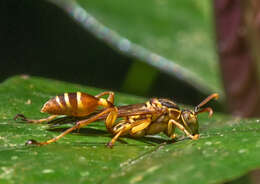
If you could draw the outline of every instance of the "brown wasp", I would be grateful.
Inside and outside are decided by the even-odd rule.
[[[144,103],[122,106],[114,106],[114,93],[107,91],[94,96],[82,92],[72,93],[66,93],[55,97],[46,102],[40,111],[52,115],[43,119],[34,120],[28,119],[23,114],[16,114],[15,119],[19,117],[23,120],[32,123],[38,123],[49,122],[60,115],[66,115],[69,117],[76,117],[77,121],[73,126],[54,138],[51,139],[44,142],[38,142],[34,140],[28,140],[26,144],[43,145],[49,144],[55,142],[67,134],[75,130],[77,130],[95,121],[104,120],[107,129],[113,136],[112,140],[106,145],[111,148],[119,137],[126,135],[137,138],[149,135],[157,134],[163,132],[173,140],[176,138],[175,129],[177,128],[184,132],[189,137],[194,140],[199,139],[199,126],[197,118],[198,113],[208,112],[211,117],[213,114],[213,110],[209,107],[202,107],[207,103],[214,98],[218,99],[218,93],[211,94],[192,110],[181,110],[175,102],[171,100],[163,98],[153,98]],[[101,97],[106,95],[108,95],[107,99]]]

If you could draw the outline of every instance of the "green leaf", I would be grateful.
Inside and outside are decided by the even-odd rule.
[[[201,138],[196,141],[184,138],[173,144],[166,144],[167,138],[161,135],[140,139],[122,138],[118,141],[113,149],[109,149],[104,146],[112,138],[107,132],[103,122],[96,122],[74,133],[67,135],[56,143],[40,147],[23,145],[29,139],[44,141],[61,133],[67,127],[60,127],[49,130],[47,125],[39,125],[20,122],[12,119],[17,113],[22,113],[31,118],[47,117],[39,112],[42,104],[54,95],[66,92],[81,91],[96,94],[104,90],[56,81],[25,76],[12,77],[0,85],[0,183],[126,183],[220,183],[231,180],[243,175],[247,172],[260,166],[259,156],[260,152],[260,124],[258,119],[236,119],[217,113],[210,119],[205,115],[199,115]],[[123,94],[116,93],[116,104],[119,105],[143,102],[145,99]]]
[[[114,1],[101,1],[79,0],[75,1],[67,0],[51,0],[67,12],[88,31],[112,47],[119,52],[151,65],[191,85],[204,93],[222,92],[222,88],[219,73],[215,45],[212,3],[211,1],[185,1],[179,0],[169,1],[159,1],[155,0],[143,1],[134,0],[130,1],[112,0]]]

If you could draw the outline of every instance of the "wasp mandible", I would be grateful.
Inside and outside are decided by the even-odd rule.
[[[215,93],[209,96],[192,110],[186,110],[188,109],[181,110],[175,102],[169,99],[161,98],[152,98],[145,103],[122,106],[114,106],[114,92],[107,91],[94,96],[83,92],[71,93],[66,93],[52,98],[43,105],[41,111],[52,115],[43,119],[34,120],[28,119],[22,114],[16,114],[15,119],[19,117],[23,120],[32,123],[38,123],[49,122],[51,121],[60,115],[66,115],[69,117],[76,117],[77,121],[76,124],[59,135],[51,139],[44,142],[38,142],[34,140],[28,140],[26,144],[41,145],[46,145],[55,142],[67,134],[75,130],[77,130],[93,122],[101,120],[105,120],[105,124],[107,129],[113,136],[112,140],[106,145],[111,148],[112,148],[117,139],[121,136],[127,135],[135,138],[156,134],[162,132],[164,133],[173,140],[175,140],[177,135],[176,136],[175,129],[177,128],[184,132],[189,137],[194,140],[199,139],[199,127],[197,115],[204,112],[208,112],[210,117],[213,115],[213,111],[211,107],[204,107],[210,100],[217,99],[219,95]],[[101,97],[106,95],[108,95],[107,99]],[[99,107],[103,107],[100,111]]]

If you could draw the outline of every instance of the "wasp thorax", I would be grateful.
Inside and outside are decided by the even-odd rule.
[[[164,106],[168,108],[172,108],[180,110],[179,109],[179,108],[173,101],[168,99],[161,98],[157,100],[162,104],[160,105]]]
[[[168,108],[168,111],[169,117],[175,120],[178,120],[180,116],[181,112],[180,110],[173,108]]]

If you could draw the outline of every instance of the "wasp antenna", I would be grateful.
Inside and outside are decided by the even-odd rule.
[[[208,112],[209,113],[209,117],[211,117],[213,115],[213,111],[212,108],[208,107],[204,108],[200,110],[195,114],[197,114],[205,112]]]
[[[196,106],[194,111],[196,112],[194,113],[201,113],[201,111],[203,112],[207,111],[210,112],[207,110],[202,109],[204,110],[200,110],[200,108],[206,104],[211,100],[215,98],[216,99],[218,99],[219,95],[218,93],[214,93],[212,94],[205,99],[198,105]],[[209,108],[204,108],[207,109]],[[213,115],[213,110],[212,113]]]

